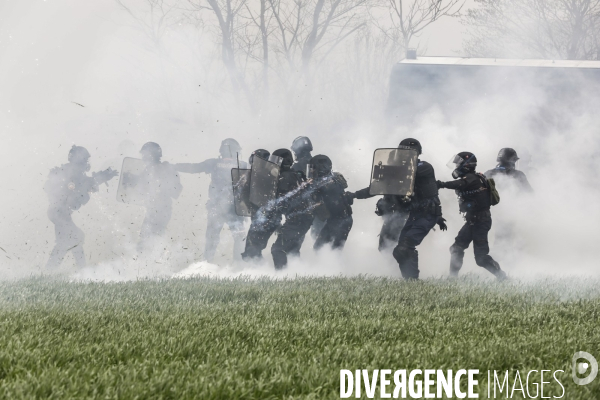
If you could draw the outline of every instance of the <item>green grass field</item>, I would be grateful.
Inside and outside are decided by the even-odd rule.
[[[600,377],[587,386],[576,386],[571,379],[571,358],[576,351],[588,351],[600,360],[600,282],[581,279],[499,284],[473,280],[409,282],[394,279],[364,278],[301,278],[293,280],[249,279],[220,280],[199,278],[183,280],[143,281],[124,283],[76,283],[39,279],[0,284],[0,399],[65,399],[69,398],[128,399],[332,399],[339,398],[340,369],[480,369],[482,379],[492,370],[528,371],[532,369],[566,370],[561,380],[566,390],[566,399],[600,399]],[[486,378],[480,380],[480,398],[487,398]],[[555,384],[544,396],[561,395]]]

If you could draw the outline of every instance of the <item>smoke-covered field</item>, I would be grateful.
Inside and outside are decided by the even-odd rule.
[[[520,371],[524,384],[527,371],[545,369],[567,371],[556,375],[562,384],[569,400],[588,400],[598,398],[600,381],[580,388],[572,383],[569,363],[574,352],[584,349],[597,355],[600,350],[600,334],[597,325],[600,302],[597,280],[546,280],[530,284],[491,284],[470,278],[453,281],[404,282],[396,279],[352,278],[251,279],[242,277],[234,279],[183,279],[121,283],[81,283],[36,279],[1,285],[0,312],[0,396],[7,399],[124,398],[199,399],[339,399],[339,369],[480,369],[479,394],[487,399],[487,370],[510,371],[511,390],[515,371]],[[544,395],[560,397],[563,390],[546,372]],[[532,373],[528,389],[533,396],[541,376]],[[513,398],[523,398],[518,390]]]

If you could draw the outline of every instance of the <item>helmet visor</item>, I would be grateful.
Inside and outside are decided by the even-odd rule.
[[[457,168],[464,163],[465,160],[457,154],[453,156],[452,157],[448,163],[446,164],[448,168],[453,170]]]

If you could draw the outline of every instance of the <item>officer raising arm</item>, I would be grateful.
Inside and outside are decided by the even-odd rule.
[[[72,213],[88,202],[90,198],[90,193],[97,192],[99,186],[119,174],[110,168],[100,172],[92,173],[91,177],[85,173],[91,168],[89,162],[90,154],[84,147],[74,145],[68,153],[68,163],[52,169],[44,187],[49,199],[48,217],[55,226],[55,234],[56,242],[45,268],[54,268],[59,266],[68,252],[71,251],[79,268],[85,266],[85,256],[83,248],[85,235],[81,229],[74,224],[72,217]]]
[[[454,243],[450,248],[451,257],[450,268],[450,276],[457,276],[463,263],[465,249],[473,242],[475,260],[478,266],[485,268],[500,280],[506,279],[506,274],[501,270],[500,266],[489,254],[488,233],[492,225],[492,221],[490,209],[491,203],[491,188],[485,176],[475,171],[477,164],[477,159],[473,153],[467,152],[460,152],[452,158],[448,164],[449,168],[454,168],[452,176],[456,180],[445,182],[437,181],[438,188],[454,189],[459,198],[459,211],[465,215],[465,223],[456,237]]]
[[[204,259],[209,262],[213,261],[220,239],[220,234],[225,224],[227,224],[232,235],[234,243],[233,250],[233,259],[239,259],[243,248],[243,242],[245,231],[244,218],[236,215],[231,185],[231,170],[238,166],[238,156],[241,151],[241,147],[237,141],[230,137],[222,141],[219,151],[221,157],[209,159],[199,163],[181,163],[173,165],[177,171],[185,173],[205,173],[210,175],[211,179],[208,200],[206,204],[207,214],[207,221]],[[245,162],[239,163],[242,168],[246,166]]]

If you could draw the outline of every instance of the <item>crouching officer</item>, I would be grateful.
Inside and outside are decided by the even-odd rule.
[[[450,268],[450,276],[457,276],[463,263],[465,249],[473,242],[475,260],[477,264],[490,272],[500,280],[506,279],[506,274],[501,270],[500,266],[489,254],[488,233],[492,225],[492,221],[490,209],[491,203],[490,185],[485,176],[475,171],[477,164],[477,159],[473,153],[467,152],[460,152],[447,165],[454,169],[451,176],[457,180],[445,182],[437,181],[438,188],[454,189],[459,198],[459,211],[465,215],[465,223],[456,237],[454,243],[450,248],[451,257]]]
[[[399,208],[409,213],[406,223],[400,232],[397,246],[393,249],[393,255],[399,265],[402,275],[406,279],[418,279],[419,275],[417,247],[436,224],[443,230],[447,229],[442,213],[441,205],[438,195],[438,188],[436,182],[434,169],[432,165],[425,161],[418,159],[414,185],[414,195],[408,198],[401,196],[392,196],[393,200],[399,204],[404,204]],[[420,156],[422,152],[422,147],[419,141],[408,137],[400,142],[399,148],[415,149]],[[355,192],[355,198],[366,198],[370,197],[368,188]]]
[[[326,244],[331,245],[332,249],[342,249],[346,241],[353,224],[351,203],[352,205],[352,200],[350,196],[346,196],[345,190],[347,187],[347,183],[344,177],[338,173],[332,172],[332,163],[328,156],[322,155],[316,155],[310,161],[309,174],[309,178],[313,180],[314,190],[313,198],[322,204],[315,209],[314,214],[326,223],[318,234],[314,246],[314,250],[319,250]]]

